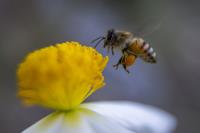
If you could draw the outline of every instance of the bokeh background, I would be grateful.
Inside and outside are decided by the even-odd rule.
[[[25,108],[16,96],[16,67],[28,52],[46,46],[60,42],[73,40],[90,45],[91,40],[101,35],[104,35],[108,29],[112,28],[130,31],[136,34],[144,35],[144,39],[152,45],[158,54],[158,63],[155,65],[145,63],[141,60],[137,60],[136,64],[130,68],[131,74],[128,74],[121,68],[117,71],[113,69],[112,65],[118,61],[119,54],[113,56],[109,53],[110,61],[104,73],[107,85],[89,98],[88,101],[107,100],[128,100],[152,105],[172,113],[177,118],[178,124],[175,133],[196,133],[200,132],[200,90],[199,86],[200,74],[200,52],[199,36],[200,34],[200,3],[197,1],[166,1],[154,0],[150,1],[144,0],[83,0],[4,0],[0,0],[0,69],[0,132],[5,133],[12,133],[19,132],[52,111],[38,107]],[[106,56],[106,50],[98,46],[98,50]]]

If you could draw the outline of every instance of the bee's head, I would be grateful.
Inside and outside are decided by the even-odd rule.
[[[91,41],[91,43],[93,43],[97,41],[96,45],[94,47],[96,48],[103,39],[104,41],[104,45],[103,46],[104,48],[108,46],[109,47],[114,44],[114,42],[116,39],[116,34],[114,29],[110,29],[110,31],[109,29],[106,35],[107,36],[101,36]]]
[[[108,46],[112,45],[115,40],[116,36],[115,34],[115,30],[113,29],[109,29],[111,30],[108,30],[104,43],[104,47],[103,45],[104,49],[107,45]]]

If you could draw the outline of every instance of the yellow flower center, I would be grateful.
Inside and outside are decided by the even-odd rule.
[[[104,85],[104,78],[102,73],[108,61],[108,57],[104,57],[94,49],[90,47],[80,45],[78,42],[65,42],[54,46],[50,46],[33,52],[28,55],[25,59],[19,66],[17,71],[18,87],[18,94],[25,104],[29,105],[33,105],[35,104],[54,109],[61,110],[66,110],[71,109],[77,106],[82,102],[90,95],[98,89]]]

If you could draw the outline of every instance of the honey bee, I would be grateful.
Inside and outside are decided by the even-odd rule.
[[[118,49],[121,50],[122,54],[122,55],[117,64],[113,65],[117,70],[118,68],[119,67],[117,66],[122,65],[125,71],[129,73],[129,69],[128,71],[127,67],[133,65],[138,57],[144,61],[150,63],[156,63],[156,54],[153,48],[141,38],[139,37],[135,37],[131,32],[123,31],[119,31],[114,29],[110,29],[109,31],[108,29],[106,36],[103,36],[99,37],[92,41],[93,42],[98,41],[95,46],[95,49],[101,41],[104,40],[103,46],[105,49],[106,47],[108,52],[109,52],[111,48],[112,54],[113,56],[114,54],[114,49]]]

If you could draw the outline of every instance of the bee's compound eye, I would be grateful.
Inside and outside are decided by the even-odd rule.
[[[110,32],[108,35],[108,40],[110,41],[112,38],[112,34]]]
[[[110,41],[114,36],[113,32],[114,34],[114,30],[112,29],[108,31],[108,35],[107,39]]]

